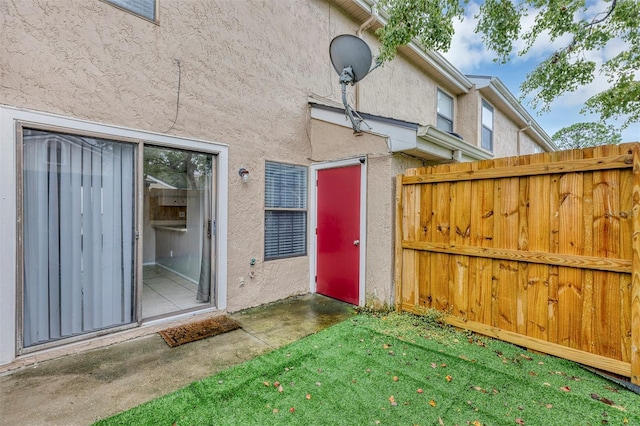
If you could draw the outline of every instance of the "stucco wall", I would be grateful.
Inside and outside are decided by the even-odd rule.
[[[529,129],[520,132],[520,149],[521,155],[525,155],[538,153],[545,152],[545,150],[533,140],[529,134]]]
[[[458,96],[457,100],[455,113],[457,113],[454,117],[454,131],[460,134],[464,139],[468,143],[475,146],[480,146],[479,139],[480,125],[480,100],[479,93],[475,88],[471,88],[469,93]]]
[[[519,126],[495,105],[489,102],[494,109],[494,129],[493,152],[495,157],[501,157],[523,155],[544,152],[544,150],[530,135],[531,130],[527,128],[520,132],[526,125]],[[456,131],[463,136],[466,142],[477,146],[481,146],[481,116],[483,95],[477,89],[472,88],[469,93],[458,97],[457,108],[458,115],[455,125]],[[518,142],[521,146],[518,152]]]
[[[396,60],[375,70],[359,83],[360,99],[359,109],[366,112],[382,116],[389,117],[420,124],[434,124],[436,120],[436,91],[438,86],[433,80],[424,78],[424,73],[413,64],[399,55]],[[379,44],[375,38],[369,36],[364,38],[369,44],[376,55],[379,49]],[[392,110],[394,115],[389,115]]]
[[[340,101],[340,89],[336,73],[329,62],[328,47],[332,37],[344,33],[355,34],[359,25],[325,0],[265,0],[159,1],[159,24],[154,24],[101,1],[71,0],[0,0],[0,104],[113,125],[225,144],[229,147],[229,181],[219,183],[228,187],[228,310],[233,311],[309,291],[309,256],[264,262],[264,169],[266,160],[304,165],[366,154],[368,178],[367,185],[368,237],[366,275],[368,296],[390,303],[393,268],[393,196],[395,175],[406,168],[421,166],[421,161],[388,154],[386,139],[374,135],[354,136],[351,129],[314,123],[309,114],[308,94],[314,94]],[[435,124],[437,85],[415,65],[402,56],[374,72],[361,82],[358,109],[377,115],[425,124]],[[455,129],[473,144],[478,135],[477,109],[474,122],[473,109],[458,102]],[[496,113],[496,135],[504,129],[506,138],[513,138],[495,155],[514,155],[510,147],[516,131]],[[250,180],[243,184],[237,172],[241,166],[250,170]],[[5,155],[12,157],[16,148],[1,140]],[[376,54],[378,45],[372,34],[363,35]],[[4,183],[9,188],[16,188],[14,172]],[[355,106],[355,88],[349,87],[349,98]],[[2,248],[15,254],[15,242]],[[5,275],[16,277],[15,268]],[[14,318],[14,312],[3,313]]]
[[[228,309],[232,311],[308,291],[308,257],[262,262],[263,245],[264,160],[310,164],[306,94],[311,91],[326,93],[336,84],[327,53],[331,29],[340,24],[354,33],[356,26],[323,1],[291,1],[272,2],[214,1],[159,2],[159,26],[99,1],[0,2],[1,28],[0,49],[8,54],[0,55],[0,103],[110,124],[219,142],[230,145],[228,277]],[[238,167],[247,167],[251,173],[250,182],[242,184],[237,173]],[[180,101],[175,124],[178,76],[180,80]],[[259,263],[251,269],[248,261],[257,258]],[[245,285],[240,287],[240,277],[245,277]],[[248,278],[252,270],[255,278]]]

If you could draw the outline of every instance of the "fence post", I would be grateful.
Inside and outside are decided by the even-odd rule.
[[[401,313],[402,305],[402,284],[403,254],[402,243],[403,227],[402,223],[403,213],[403,174],[398,174],[396,177],[396,189],[395,200],[396,204],[395,237],[395,269],[394,273],[395,299],[396,311]]]
[[[632,195],[633,209],[632,264],[631,312],[631,382],[636,385],[640,385],[640,145],[635,145],[633,149],[633,178]]]

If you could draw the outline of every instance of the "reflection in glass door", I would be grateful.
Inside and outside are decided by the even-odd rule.
[[[214,195],[213,190],[214,166],[213,155],[163,147],[145,146],[144,153],[143,285],[142,304],[142,318],[148,318],[171,314],[176,312],[196,309],[212,304],[213,258],[212,254],[215,220],[212,216]]]

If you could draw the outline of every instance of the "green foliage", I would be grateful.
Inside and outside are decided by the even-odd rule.
[[[494,51],[497,55],[496,60],[505,64],[508,60],[512,50],[512,41],[518,37],[521,28],[520,19],[521,12],[512,2],[503,0],[490,0],[483,3],[480,7],[480,12],[478,16],[478,22],[476,31],[483,34],[483,41],[489,49]]]
[[[395,57],[397,47],[408,44],[413,38],[417,38],[424,48],[435,50],[448,50],[454,33],[453,24],[453,18],[462,18],[464,10],[458,0],[381,0],[377,6],[382,9],[388,9],[390,13],[387,25],[377,31],[382,43],[382,48],[378,59],[383,62],[391,60]]]
[[[610,144],[619,144],[621,141],[621,136],[613,126],[600,123],[577,123],[564,128],[555,133],[552,138],[559,148],[564,149],[575,149]]]
[[[476,32],[481,34],[485,45],[496,54],[495,61],[506,63],[515,55],[526,55],[540,37],[549,37],[551,41],[568,39],[566,44],[540,63],[527,77],[521,88],[525,95],[533,94],[531,107],[548,110],[552,101],[561,96],[593,81],[598,70],[608,77],[609,85],[587,101],[583,110],[600,114],[601,120],[624,117],[623,128],[640,119],[640,82],[637,74],[640,64],[640,4],[637,0],[613,0],[604,4],[598,14],[587,9],[585,0],[487,0],[480,7]],[[378,31],[382,45],[379,59],[383,62],[393,59],[397,48],[416,38],[425,49],[447,51],[453,35],[452,19],[464,16],[463,4],[457,1],[435,0],[382,0],[378,5],[387,12],[389,24]],[[623,45],[622,53],[598,66],[587,54],[604,49],[613,39]],[[522,19],[529,15],[535,16],[534,23],[529,29],[521,26]],[[521,40],[525,43],[518,52],[515,47],[515,40]]]
[[[144,158],[144,170],[145,176],[149,175],[161,180],[179,189],[194,189],[202,187],[202,180],[207,172],[211,170],[212,164],[211,156],[188,151],[164,148],[145,147]]]

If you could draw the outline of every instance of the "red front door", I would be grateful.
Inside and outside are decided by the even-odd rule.
[[[316,289],[318,293],[353,304],[359,304],[360,246],[360,187],[361,165],[355,165],[339,168],[319,170],[317,177],[317,250]]]

